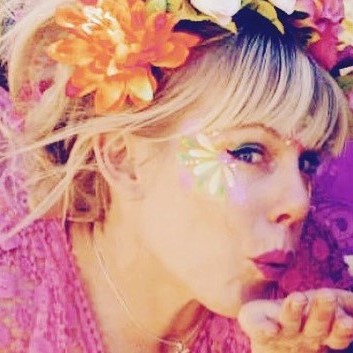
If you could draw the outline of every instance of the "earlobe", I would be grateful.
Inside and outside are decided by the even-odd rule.
[[[142,198],[142,190],[134,153],[133,141],[127,136],[109,134],[105,134],[100,136],[95,144],[95,152],[98,165],[100,171],[112,189],[116,190],[120,196],[126,197],[130,199]]]

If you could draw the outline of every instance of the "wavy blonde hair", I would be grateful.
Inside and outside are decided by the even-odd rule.
[[[179,137],[181,133],[179,126],[183,124],[183,134],[202,129],[208,130],[221,129],[252,123],[260,123],[280,129],[282,134],[296,133],[302,141],[313,148],[326,149],[336,154],[343,148],[348,129],[348,110],[344,97],[332,78],[322,70],[288,37],[256,29],[240,31],[237,35],[194,49],[187,63],[182,67],[164,76],[152,105],[142,111],[136,111],[131,108],[112,114],[99,116],[95,114],[90,96],[73,100],[65,97],[65,85],[71,72],[69,68],[51,61],[45,54],[45,47],[60,36],[60,30],[53,21],[53,15],[57,6],[67,1],[59,0],[28,0],[25,7],[19,0],[9,0],[0,10],[7,18],[14,17],[18,23],[1,38],[1,56],[8,65],[9,86],[15,106],[23,114],[25,123],[24,131],[19,133],[6,131],[9,138],[7,157],[21,155],[22,164],[27,171],[32,211],[16,230],[53,209],[66,221],[90,223],[103,220],[110,203],[109,186],[101,167],[97,143],[100,134],[113,133],[118,139],[130,134],[142,135],[154,142]],[[37,87],[42,80],[49,80],[54,83],[36,99],[24,99],[21,91],[24,86]],[[184,124],[185,120],[195,124]]]

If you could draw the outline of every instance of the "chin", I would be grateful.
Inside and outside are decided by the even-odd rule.
[[[236,319],[243,304],[244,304],[252,300],[263,299],[267,296],[265,294],[269,286],[268,282],[258,279],[257,279],[247,283],[237,280],[230,281],[224,286],[219,285],[212,288],[208,288],[207,296],[203,296],[199,302],[212,312],[225,317]]]
[[[222,293],[212,293],[215,295],[211,298],[209,297],[204,299],[201,303],[203,305],[209,310],[219,315],[230,318],[234,319],[237,317],[243,303],[242,301],[240,292],[238,287],[236,290],[233,288],[225,288]]]
[[[233,319],[236,319],[240,310],[241,306],[240,302],[237,303],[232,305],[224,305],[224,303],[220,304],[216,304],[210,305],[203,304],[207,309],[216,314],[225,317]]]

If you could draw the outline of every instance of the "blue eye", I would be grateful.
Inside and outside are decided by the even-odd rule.
[[[227,153],[237,160],[244,162],[248,164],[255,164],[260,163],[262,162],[264,158],[264,153],[265,155],[262,145],[252,144],[250,145],[244,145],[237,149],[233,150],[227,150]]]
[[[320,154],[318,152],[314,151],[305,151],[300,155],[298,163],[300,171],[309,175],[315,175],[319,166],[320,166],[321,162]]]

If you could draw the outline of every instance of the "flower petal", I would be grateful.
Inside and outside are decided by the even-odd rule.
[[[215,153],[208,150],[202,149],[192,149],[189,151],[189,155],[193,157],[200,158],[211,158],[215,159]]]
[[[181,66],[186,60],[189,55],[189,49],[183,44],[175,42],[169,42],[165,44],[170,46],[171,50],[167,50],[170,51],[165,55],[152,62],[153,65],[157,67],[171,68],[175,68]]]
[[[229,166],[225,165],[224,164],[223,169],[224,175],[228,185],[230,188],[234,187],[235,183],[234,176],[233,172],[230,170]]]
[[[229,19],[229,23],[234,14],[236,14],[241,8],[241,0],[220,0],[216,1],[212,0],[191,0],[190,3],[197,9],[201,12],[217,19],[221,19],[223,20],[227,18]]]
[[[270,0],[270,2],[278,8],[290,15],[291,14],[294,12],[296,3],[297,0]]]
[[[146,5],[143,1],[137,0],[133,5],[131,9],[131,28],[135,31],[142,31],[145,29],[147,17]]]
[[[206,149],[206,150],[211,151],[215,153],[217,152],[210,139],[209,138],[209,137],[204,134],[197,134],[196,139],[200,146],[201,146]]]
[[[126,85],[124,80],[120,80],[114,79],[116,80],[103,81],[98,88],[95,97],[95,103],[96,113],[100,113],[109,111],[112,106],[121,105],[124,103],[126,95]]]
[[[173,33],[172,34],[172,39],[174,42],[178,42],[183,44],[187,47],[193,47],[200,43],[201,39],[199,36],[191,34],[184,32],[175,32]]]
[[[104,80],[104,75],[100,74],[95,74],[93,71],[86,67],[77,67],[74,72],[71,78],[72,85],[81,89],[84,89],[86,86],[94,84],[94,83],[98,85],[99,84]]]
[[[131,31],[131,20],[132,8],[130,8],[130,3],[133,7],[133,3],[137,1],[136,0],[132,1],[128,0],[104,0],[102,3],[102,8],[104,11],[109,13],[112,17],[117,19],[117,20],[124,30],[125,31]]]
[[[136,70],[133,74],[131,78],[127,82],[127,87],[129,96],[133,96],[143,101],[148,102],[152,101],[154,93],[153,85],[148,74],[146,70]]]
[[[159,46],[164,43],[167,42],[171,35],[173,28],[176,23],[176,19],[172,14],[162,13],[154,13],[147,18],[146,25],[146,29],[144,37],[142,41],[145,45],[145,46],[149,48]]]
[[[55,13],[55,20],[58,25],[65,28],[74,29],[77,27],[82,25],[86,20],[81,11],[80,11],[72,6],[64,6],[57,8],[57,9]]]
[[[214,173],[211,178],[209,184],[209,191],[211,195],[214,195],[220,190],[221,186],[221,181],[222,177],[221,168],[218,168]]]
[[[211,161],[209,162],[205,162],[198,165],[193,168],[193,172],[195,176],[199,176],[209,171],[213,168],[215,168],[220,164],[216,161]]]
[[[47,50],[47,54],[53,59],[61,63],[69,65],[86,65],[90,63],[94,60],[92,49],[89,43],[81,39],[77,38],[68,38],[66,39],[62,39],[58,41],[53,43],[49,46]]]

